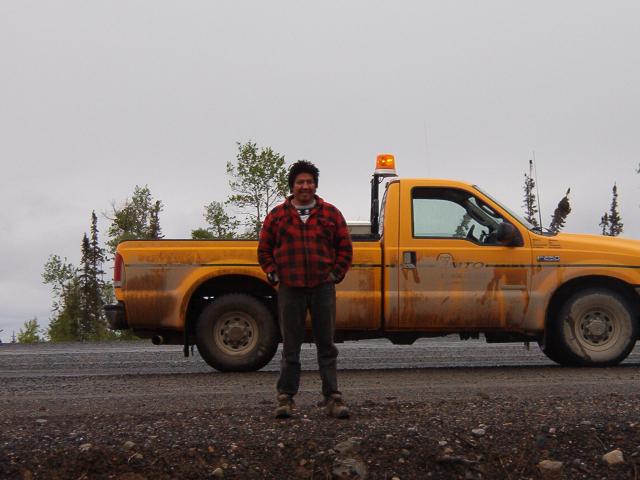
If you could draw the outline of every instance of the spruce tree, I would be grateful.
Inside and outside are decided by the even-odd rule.
[[[601,228],[601,234],[607,236],[605,235],[609,235],[609,227],[610,225],[608,213],[605,212],[601,218],[600,224],[599,225]]]
[[[105,249],[101,247],[98,239],[97,216],[92,210],[90,232],[90,245],[92,266],[94,275],[102,282],[104,277],[103,265],[106,260],[106,254]]]
[[[98,237],[97,218],[94,210],[91,215],[90,240],[85,233],[83,237],[80,275],[82,296],[81,323],[83,339],[90,340],[100,340],[109,336],[103,308],[105,304],[104,292],[105,288],[103,265],[105,258],[105,251],[100,245]]]
[[[85,232],[83,236],[81,246],[81,258],[79,274],[80,287],[79,336],[79,340],[84,341],[92,339],[95,335],[94,328],[96,323],[94,312],[92,308],[93,299],[92,299],[94,279],[91,260],[91,250],[89,240]]]
[[[538,209],[536,204],[535,185],[535,181],[533,177],[533,161],[529,159],[529,174],[525,173],[524,189],[524,199],[523,208],[524,206],[525,219],[534,226],[539,226],[536,216]]]
[[[104,286],[102,264],[104,260],[104,253],[99,244],[98,237],[97,218],[92,211],[91,241],[85,232],[82,240],[81,253],[81,265],[79,271],[80,293],[80,307],[79,332],[80,340],[87,341],[93,341],[106,338],[108,334],[105,315],[103,309],[105,302],[103,296]]]
[[[568,196],[570,192],[570,187],[564,197],[560,201],[553,214],[549,229],[552,232],[557,233],[564,227],[567,217],[571,211],[571,208]]]
[[[621,217],[619,211],[617,186],[615,182],[612,191],[612,200],[609,212],[609,236],[616,236],[620,235],[623,231],[623,225]]]
[[[103,307],[110,299],[112,295],[111,286],[104,281],[103,263],[106,255],[99,242],[96,213],[92,211],[91,218],[90,235],[84,234],[81,243],[81,259],[79,268],[55,255],[50,256],[45,266],[43,277],[44,282],[52,287],[54,298],[52,309],[53,318],[51,319],[48,331],[51,341],[93,341],[111,337],[108,331]]]

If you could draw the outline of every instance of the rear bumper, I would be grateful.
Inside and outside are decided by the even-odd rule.
[[[129,328],[128,322],[127,321],[125,308],[124,303],[119,301],[117,304],[107,305],[104,306],[104,310],[107,318],[109,328],[112,330],[125,330]]]

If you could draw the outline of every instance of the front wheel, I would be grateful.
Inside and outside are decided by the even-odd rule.
[[[558,316],[550,326],[551,330],[547,337],[555,357],[551,359],[564,364],[591,366],[604,366],[618,364],[626,358],[634,347],[638,334],[638,326],[637,321],[627,300],[613,291],[602,289],[591,289],[572,295],[561,308]]]
[[[274,357],[278,344],[278,329],[271,313],[261,301],[249,295],[243,294],[229,294],[216,299],[203,310],[199,317],[196,329],[196,341],[200,354],[209,365],[220,371],[253,371],[262,368]]]

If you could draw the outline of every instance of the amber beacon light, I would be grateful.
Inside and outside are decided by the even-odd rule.
[[[390,154],[381,154],[377,156],[376,163],[376,169],[373,174],[383,177],[393,176],[397,176],[395,166],[395,160],[394,155]]]

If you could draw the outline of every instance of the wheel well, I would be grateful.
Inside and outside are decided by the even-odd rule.
[[[190,337],[195,338],[195,328],[199,315],[205,307],[217,297],[232,293],[244,293],[255,297],[265,303],[276,319],[277,311],[277,294],[274,288],[262,281],[254,277],[239,275],[224,275],[207,280],[196,289],[191,296],[187,309],[185,328]]]
[[[575,279],[565,283],[555,291],[549,303],[545,322],[548,326],[562,307],[563,303],[574,294],[579,291],[591,288],[599,288],[611,290],[619,294],[629,301],[634,308],[636,322],[640,321],[640,314],[638,313],[640,305],[640,297],[637,292],[632,286],[625,282],[615,278],[603,276],[589,276]]]

